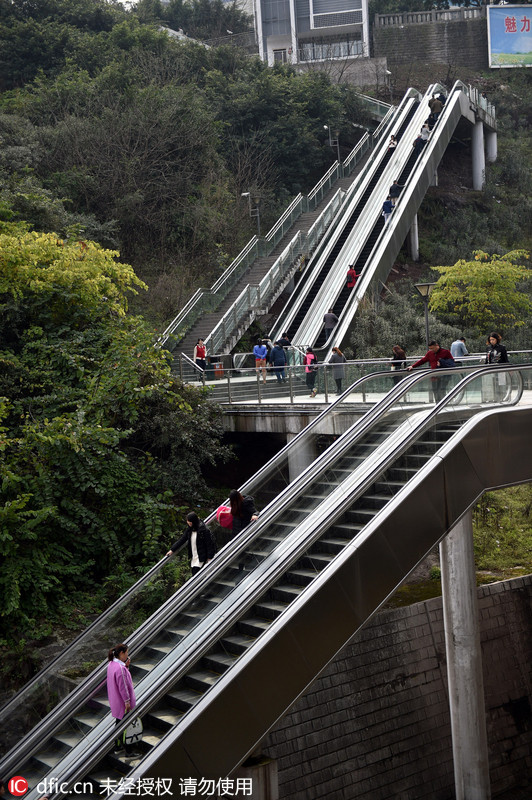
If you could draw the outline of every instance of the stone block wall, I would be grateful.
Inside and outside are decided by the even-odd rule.
[[[441,597],[405,608],[380,612],[346,646],[263,742],[263,752],[278,761],[280,800],[356,800],[448,800],[454,797],[454,782]],[[479,588],[479,596],[492,797],[517,797],[517,792],[529,787],[532,795],[532,575]]]
[[[431,63],[436,62],[454,66],[463,66],[473,69],[488,69],[487,19],[474,19],[457,22],[433,22],[429,23],[373,27],[373,54],[375,58],[386,57],[389,65],[425,63],[427,67],[427,83],[431,83]]]

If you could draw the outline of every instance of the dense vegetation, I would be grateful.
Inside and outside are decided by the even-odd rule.
[[[260,201],[265,226],[275,220],[293,194],[310,189],[334,161],[324,124],[338,126],[346,153],[361,132],[349,123],[365,121],[352,86],[334,85],[321,73],[298,75],[287,65],[269,69],[259,60],[234,47],[211,48],[170,38],[157,24],[139,21],[149,15],[146,1],[129,13],[105,0],[45,0],[38,2],[0,0],[0,70],[3,91],[0,97],[0,199],[8,203],[18,219],[24,219],[37,229],[66,235],[70,230],[119,251],[148,285],[149,313],[161,321],[169,319],[198,285],[210,285],[254,233],[243,192],[251,191]],[[167,16],[202,7],[206,19],[208,2],[173,2],[164,11]]]
[[[109,588],[107,599],[121,589],[125,579],[158,560],[167,548],[172,531],[182,524],[182,512],[204,501],[206,489],[200,470],[203,463],[226,455],[219,441],[217,409],[199,391],[182,385],[171,375],[165,352],[154,345],[154,335],[142,318],[127,314],[127,297],[144,287],[131,268],[117,260],[118,254],[91,242],[58,239],[56,235],[33,232],[18,222],[0,225],[0,467],[2,502],[0,506],[0,604],[2,625],[0,635],[15,642],[31,632],[45,632],[52,621],[64,620],[84,595],[95,596],[104,580]]]

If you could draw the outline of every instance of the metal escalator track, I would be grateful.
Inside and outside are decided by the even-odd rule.
[[[298,311],[288,329],[289,340],[293,338],[327,277],[331,269],[358,220],[365,210],[374,188],[393,154],[393,151],[387,150],[384,154],[366,186],[363,193],[338,237],[323,263],[317,275],[312,274],[312,286],[301,303]],[[402,136],[415,112],[417,103],[413,102],[409,112],[397,132],[397,136]],[[290,297],[290,302],[297,302],[297,298]]]
[[[276,339],[284,330],[292,337],[299,326],[313,300],[323,283],[335,259],[340,252],[349,234],[362,212],[372,189],[393,155],[388,149],[387,134],[393,132],[400,137],[407,127],[418,104],[419,96],[415,90],[409,90],[388,125],[381,138],[379,147],[374,150],[365,169],[350,188],[342,210],[338,214],[334,227],[317,248],[295,288],[285,309],[281,312],[280,321],[271,335]],[[350,197],[354,198],[354,206],[350,199]]]
[[[340,279],[328,281],[323,294],[318,294],[315,303],[294,339],[315,345],[318,356],[327,358],[332,345],[343,341],[349,332],[360,301],[367,291],[385,282],[399,250],[408,235],[427,190],[431,184],[442,157],[458,125],[464,120],[469,126],[475,124],[479,112],[471,95],[470,89],[458,80],[450,91],[441,115],[420,155],[409,152],[398,183],[404,185],[399,201],[388,225],[384,227],[381,213],[386,187],[381,184],[380,195],[376,194],[366,220],[371,222],[372,230],[366,227],[368,235],[358,256],[349,257],[349,261],[356,264],[356,271],[361,275],[354,290],[348,292],[338,268],[335,272]],[[340,320],[335,330],[334,340],[325,345],[321,322],[324,312],[331,306]],[[409,146],[419,131],[416,126],[421,121],[416,117],[409,131]],[[487,125],[496,126],[494,117],[490,116]],[[427,108],[421,102],[421,111]]]
[[[416,160],[412,147],[412,143],[426,119],[428,112],[427,102],[437,85],[432,85],[411,111],[406,125],[402,127],[396,148],[389,153],[389,157],[371,188],[371,192],[366,199],[363,213],[347,238],[335,264],[329,273],[329,277],[315,297],[312,305],[291,339],[297,343],[310,344],[318,348],[325,346],[325,337],[322,327],[323,314],[331,307],[340,318],[346,303],[355,295],[361,296],[368,275],[371,271],[370,255],[383,230],[382,205],[388,194],[392,181],[397,180],[403,186],[408,179]],[[359,277],[356,287],[352,290],[347,290],[345,277],[347,264],[353,264]]]
[[[204,570],[193,601],[167,618],[148,645],[133,657],[139,671],[135,676],[139,709],[145,723],[144,758],[133,762],[108,753],[115,729],[101,697],[93,696],[94,712],[105,710],[89,736],[65,754],[66,730],[59,728],[20,768],[20,775],[39,765],[41,778],[48,768],[52,752],[62,751],[54,768],[63,780],[90,779],[95,787],[128,776],[224,776],[234,769],[296,697],[444,534],[480,493],[504,478],[498,463],[509,464],[508,484],[532,477],[529,442],[524,442],[522,423],[532,415],[522,398],[523,378],[529,377],[531,367],[498,368],[443,371],[436,378],[445,382],[447,396],[436,407],[431,397],[434,376],[419,374],[399,384],[364,423],[350,427],[280,496],[277,504],[218,569]],[[503,454],[507,442],[484,432],[512,428],[511,417],[518,414],[521,436],[511,438],[515,459]],[[449,473],[446,465],[461,458],[462,470]],[[235,720],[230,737],[224,736],[229,718]],[[488,444],[494,460],[494,470],[484,452]]]

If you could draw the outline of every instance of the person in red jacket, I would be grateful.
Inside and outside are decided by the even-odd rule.
[[[409,371],[425,363],[429,363],[431,370],[437,369],[439,367],[451,367],[455,365],[454,359],[450,351],[441,347],[437,341],[433,340],[429,343],[429,348],[427,354],[406,369]],[[434,376],[432,379],[432,389],[436,403],[442,400],[447,392],[447,387],[449,380],[449,376]]]
[[[350,265],[347,272],[347,288],[350,289],[354,288],[356,284],[356,280],[361,276],[357,274],[353,265]]]

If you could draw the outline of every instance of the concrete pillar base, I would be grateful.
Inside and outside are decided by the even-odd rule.
[[[416,213],[413,220],[409,232],[408,243],[411,259],[416,263],[419,259],[419,247],[418,224],[418,217]]]
[[[316,457],[316,451],[313,437],[307,436],[297,444],[290,449],[288,457],[289,479],[291,481],[295,480],[313,461]],[[293,434],[287,434],[287,439],[288,443],[293,438]]]
[[[443,604],[453,750],[456,800],[488,800],[491,796],[490,787],[484,694],[472,530],[472,516],[469,510],[453,528],[440,545]]]
[[[251,758],[237,769],[230,777],[234,781],[235,789],[234,795],[240,797],[246,796],[252,798],[252,800],[279,800],[278,774],[277,761],[263,756]],[[242,792],[236,794],[237,780],[240,780],[240,786],[244,788],[244,782],[246,788],[251,786],[251,794]],[[217,796],[222,798],[222,794]]]
[[[487,161],[491,163],[497,160],[497,131],[488,131],[486,134],[486,155]]]
[[[472,167],[473,189],[477,191],[482,191],[485,183],[485,165],[484,142],[484,130],[482,120],[478,120],[473,127],[471,144],[472,152]]]

